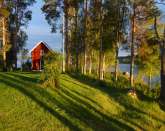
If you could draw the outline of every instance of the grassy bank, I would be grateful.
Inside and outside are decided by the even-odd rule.
[[[153,100],[144,96],[140,99],[133,99],[127,95],[128,89],[124,88],[115,88],[110,85],[108,86],[100,85],[96,82],[78,78],[72,76],[66,75],[62,75],[60,80],[61,86],[58,90],[53,89],[49,88],[45,89],[38,83],[39,79],[39,73],[0,73],[0,130],[44,130],[81,130],[85,131],[92,130],[100,131],[105,130],[105,131],[110,130],[165,130],[165,112],[160,109],[158,104]]]

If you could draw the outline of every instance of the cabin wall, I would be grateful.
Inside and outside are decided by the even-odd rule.
[[[41,70],[41,60],[42,56],[41,51],[44,51],[44,55],[45,54],[49,52],[49,50],[45,45],[41,43],[41,44],[36,47],[32,52],[31,54],[32,60],[32,70]]]

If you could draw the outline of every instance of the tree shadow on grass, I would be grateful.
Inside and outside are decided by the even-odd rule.
[[[159,102],[159,106],[165,113],[165,103],[164,103],[160,101]]]
[[[143,125],[137,122],[138,121],[133,121],[133,119],[140,119],[140,121],[147,125],[149,124],[147,122],[144,118],[144,116],[148,116],[149,114],[145,111],[136,107],[129,101],[127,103],[127,99],[126,100],[123,96],[127,95],[128,91],[128,89],[114,88],[111,87],[106,83],[107,84],[101,83],[102,87],[100,87],[100,85],[99,81],[95,80],[95,82],[93,82],[94,80],[93,78],[90,82],[90,79],[85,79],[85,84],[86,83],[89,83],[91,85],[89,87],[101,90],[101,91],[110,95],[116,102],[125,107],[126,111],[121,113],[123,117],[121,118],[128,123],[129,123],[135,127],[141,130],[145,130]],[[70,83],[72,83],[78,86],[83,86],[82,87],[87,85],[82,84],[84,81],[83,82],[80,80],[81,83],[77,82],[75,82],[70,79],[65,77],[66,78],[61,78],[64,80]],[[154,120],[159,121],[162,123],[165,123],[165,121],[164,121],[160,119],[156,116],[152,114],[150,114]],[[85,91],[87,88],[85,86]],[[74,79],[79,80],[77,79],[73,77]],[[96,84],[97,82],[98,84],[98,85]],[[73,92],[75,92],[74,90]],[[69,94],[68,92],[67,94]],[[127,98],[129,97],[125,97]],[[73,97],[73,94],[72,95]]]
[[[137,108],[134,104],[129,101],[127,103],[127,98],[129,97],[124,97],[128,94],[129,88],[118,88],[113,85],[113,83],[109,83],[104,81],[100,81],[91,77],[87,76],[81,76],[83,75],[77,76],[79,75],[70,74],[71,77],[75,79],[81,83],[83,83],[90,86],[91,87],[99,90],[103,92],[104,93],[108,94],[111,98],[117,102],[126,109],[128,110],[122,114],[124,115],[124,116],[129,118],[133,118],[133,113],[135,117],[135,118],[143,120],[142,116],[148,115],[147,110],[145,111],[142,109]],[[138,99],[144,101],[148,102],[152,102],[156,101],[154,99],[147,96],[143,94],[143,92],[138,90],[137,92],[138,94]],[[159,121],[164,124],[165,124],[165,121],[160,119],[156,116],[152,114],[150,114],[151,116],[154,120]],[[143,126],[141,125],[139,125],[132,121],[127,119],[129,122],[138,127],[141,129],[143,129]],[[69,81],[68,78],[67,81]]]
[[[127,88],[113,88],[111,83],[107,83],[103,81],[99,81],[96,79],[87,76],[69,75],[73,78],[79,81],[80,83],[75,82],[68,78],[64,77],[62,79],[70,83],[72,83],[82,88],[85,88],[89,90],[90,90],[92,86],[93,88],[98,89],[105,93],[109,94],[113,99],[121,105],[128,109],[126,113],[125,111],[123,114],[123,116],[130,118],[132,118],[132,113],[129,113],[133,111],[137,119],[143,117],[140,115],[148,115],[146,111],[143,111],[143,110],[136,107],[129,102],[125,102],[128,100],[125,100],[123,96],[127,95],[129,89]],[[27,81],[36,83],[36,80],[33,78],[27,77],[20,74],[12,73],[13,74],[8,73],[11,75]],[[142,92],[138,91],[137,90],[140,100],[144,100],[149,102],[153,102],[153,98],[152,100],[150,97],[145,96]],[[89,100],[96,105],[99,106],[96,102],[86,96],[86,97],[79,93],[76,93],[80,95],[78,96],[84,97],[84,98]],[[152,114],[152,118],[156,120],[161,121],[163,123],[165,123],[165,121],[159,119],[157,116],[153,115]],[[131,123],[132,123],[141,129],[142,129],[141,125],[138,126],[135,122],[134,124],[133,121],[126,119]],[[85,83],[85,84],[90,86],[88,87],[86,87],[83,85],[81,83]],[[76,91],[71,91],[74,92]]]
[[[13,78],[7,76],[2,74],[0,74],[3,78],[4,79],[0,79],[0,82],[5,84],[20,91],[22,93],[30,98],[34,101],[41,107],[45,110],[49,112],[52,115],[58,119],[72,130],[79,130],[77,131],[81,130],[76,126],[69,120],[61,115],[51,107],[41,100],[35,95],[34,96],[34,92],[38,91],[37,92],[39,93],[44,93],[43,89],[39,88],[31,87],[32,85],[24,83],[23,82]],[[41,95],[43,94],[39,94]],[[23,85],[20,85],[21,84]]]
[[[103,92],[107,94],[108,94],[114,98],[116,98],[121,95],[122,97],[122,95],[126,95],[130,89],[129,87],[124,88],[118,87],[116,87],[117,83],[115,85],[115,81],[111,82],[101,81],[97,79],[93,78],[89,76],[70,74],[69,74],[71,77],[75,79],[81,83],[83,83],[90,86],[91,87],[96,88],[94,89],[98,89]],[[154,102],[155,100],[155,99],[146,95],[141,91],[137,89],[137,91],[138,99],[149,102]],[[71,80],[64,78],[64,80],[72,82]],[[125,87],[124,84],[126,83],[123,83],[123,87]],[[76,84],[78,83],[73,83]],[[121,86],[120,83],[119,85]]]
[[[34,101],[42,108],[53,116],[61,121],[64,125],[68,126],[70,130],[74,130],[79,131],[77,130],[82,130],[79,126],[74,123],[74,120],[81,121],[79,122],[87,125],[85,126],[94,130],[112,130],[110,129],[119,130],[125,129],[128,130],[133,130],[131,127],[116,119],[101,113],[96,109],[85,101],[84,101],[73,93],[70,92],[72,91],[66,90],[66,89],[65,85],[61,85],[63,86],[62,89],[64,90],[60,90],[57,94],[60,99],[58,99],[51,94],[45,89],[36,86],[29,78],[25,78],[26,76],[21,77],[21,75],[17,75],[8,73],[10,74],[0,74],[2,77],[0,80],[0,82],[5,84],[16,89],[33,100]],[[59,113],[54,107],[55,105],[57,106],[68,114],[69,118]]]
[[[32,82],[35,83],[40,79],[35,77],[34,78],[30,77],[33,75],[28,72],[26,74],[30,74],[30,76],[25,76],[25,74],[24,73],[20,72],[22,73],[17,73],[13,72],[9,73],[8,72],[6,73],[5,74],[18,78],[22,80],[31,82],[32,84]],[[40,73],[35,72],[32,74],[37,74],[37,75]]]
[[[77,117],[84,122],[91,127],[92,127],[93,130],[99,130],[101,129],[106,131],[111,129],[118,130],[116,129],[121,130],[125,129],[128,130],[132,130],[133,128],[122,122],[111,116],[107,116],[107,115],[99,111],[96,107],[91,105],[91,104],[87,102],[83,99],[80,98],[79,95],[77,95],[66,87],[65,85],[62,85],[63,88],[60,94],[63,98],[67,99],[67,100],[71,105],[70,109],[71,108],[75,108],[79,107],[78,110],[74,109],[72,113],[74,113],[79,116]]]

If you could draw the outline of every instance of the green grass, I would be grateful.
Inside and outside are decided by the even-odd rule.
[[[71,76],[66,75],[62,75],[60,80],[61,86],[59,89],[44,88],[38,83],[39,79],[39,74],[35,73],[0,73],[0,130],[7,130],[11,131],[20,130],[27,130],[31,131],[36,130],[59,130],[57,131],[73,130],[77,131],[81,130],[85,131],[92,130],[100,131],[105,130],[105,131],[114,130],[155,130],[165,130],[165,112],[161,110],[159,106],[155,101],[150,98],[145,97],[141,97],[141,99],[134,99],[127,95],[128,89],[124,88],[116,88],[102,84],[102,86],[97,83],[96,81],[87,79],[82,79]]]

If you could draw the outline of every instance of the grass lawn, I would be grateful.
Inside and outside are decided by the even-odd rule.
[[[120,89],[112,87],[108,87],[100,86],[99,87],[97,83],[91,82],[66,75],[61,75],[61,87],[57,90],[49,88],[44,89],[38,84],[39,74],[35,73],[0,73],[0,130],[10,130],[8,131],[27,130],[31,131],[36,130],[36,131],[47,130],[53,130],[57,131],[73,130],[77,131],[81,130],[85,131],[92,130],[100,131],[105,130],[105,131],[114,130],[145,130],[152,131],[160,130],[165,131],[165,112],[160,109],[158,104],[151,99],[145,97],[142,99],[134,99],[127,95],[128,89]]]

